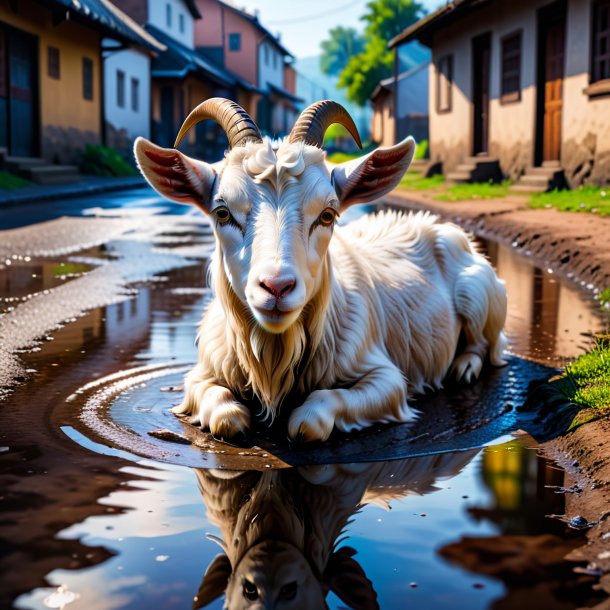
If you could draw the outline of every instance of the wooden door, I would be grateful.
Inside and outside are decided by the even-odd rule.
[[[160,116],[161,122],[160,137],[160,146],[173,147],[175,138],[177,133],[174,127],[175,120],[174,103],[174,88],[171,86],[163,86],[161,89],[161,101]]]
[[[561,20],[548,25],[545,32],[545,37],[543,45],[544,55],[543,65],[544,69],[543,80],[544,93],[543,142],[543,161],[560,160],[561,146],[562,97],[563,90],[565,42],[565,21]]]
[[[491,38],[490,34],[484,34],[475,38],[472,45],[473,55],[473,155],[488,153],[489,129],[489,95],[490,73],[490,56]]]

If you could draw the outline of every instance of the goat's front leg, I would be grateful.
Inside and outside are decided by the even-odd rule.
[[[290,437],[308,441],[317,440],[326,440],[330,435],[334,426],[345,432],[362,429],[375,422],[410,422],[416,418],[416,413],[407,405],[407,384],[402,373],[380,349],[368,353],[365,361],[354,367],[360,376],[350,388],[326,389],[313,391],[301,406],[294,410],[289,418],[288,429]]]
[[[250,412],[248,408],[237,400],[232,392],[227,388],[209,380],[201,379],[198,369],[196,368],[185,377],[185,396],[183,402],[171,410],[177,415],[189,418],[190,423],[200,425],[202,429],[208,429],[216,438],[232,438],[245,434],[250,426]]]

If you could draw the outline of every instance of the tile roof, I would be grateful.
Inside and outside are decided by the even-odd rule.
[[[164,50],[164,45],[160,43],[127,15],[108,0],[39,0],[39,3],[56,10],[65,11],[65,18],[73,20],[95,28],[102,35],[117,39],[123,42],[132,43],[150,50],[158,52]]]

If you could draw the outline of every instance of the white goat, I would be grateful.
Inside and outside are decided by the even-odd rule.
[[[274,148],[241,107],[230,101],[214,97],[193,110],[181,128],[176,145],[190,127],[200,120],[214,118],[229,135],[230,149],[222,162],[211,165],[187,157],[177,150],[160,148],[139,137],[134,146],[141,172],[159,193],[175,201],[195,204],[211,218],[218,244],[210,266],[215,297],[205,311],[199,330],[199,362],[186,377],[184,402],[174,410],[225,439],[245,433],[250,424],[250,411],[241,401],[259,401],[266,417],[273,420],[283,402],[304,401],[289,415],[288,432],[292,438],[327,440],[334,426],[343,431],[357,430],[376,422],[410,422],[416,417],[408,402],[409,395],[440,386],[452,366],[456,379],[469,382],[478,377],[488,350],[492,364],[503,365],[506,291],[485,258],[478,254],[465,233],[456,226],[437,223],[434,216],[391,212],[365,217],[344,227],[335,225],[340,213],[352,204],[372,201],[392,190],[400,181],[413,157],[415,142],[410,137],[390,148],[380,148],[363,157],[328,169],[321,146],[327,126],[341,122],[360,144],[356,127],[344,108],[330,100],[313,104],[302,113],[288,138]],[[461,332],[465,339],[465,350],[455,357]]]
[[[410,495],[422,495],[436,491],[435,482],[455,476],[479,451],[473,450],[412,458],[390,462],[313,466],[261,472],[237,472],[206,470],[195,470],[209,521],[220,528],[222,538],[210,536],[224,551],[212,561],[205,573],[193,608],[203,608],[225,592],[224,608],[235,609],[245,608],[329,610],[325,599],[330,589],[350,608],[379,609],[375,588],[354,557],[357,551],[345,545],[346,528],[354,514],[369,503],[389,510],[391,501]]]

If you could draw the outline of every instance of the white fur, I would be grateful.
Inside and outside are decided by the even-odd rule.
[[[200,207],[211,215],[218,243],[211,265],[211,280],[216,295],[204,314],[199,331],[199,362],[186,378],[184,403],[174,410],[225,438],[247,431],[251,413],[239,400],[254,399],[262,405],[261,414],[272,421],[281,407],[291,409],[288,430],[291,437],[326,440],[335,426],[342,431],[358,430],[375,422],[411,422],[415,416],[407,398],[428,388],[438,388],[452,367],[457,378],[469,382],[477,378],[487,352],[493,365],[501,365],[505,341],[502,331],[506,313],[506,297],[503,285],[463,231],[456,226],[439,223],[433,215],[387,212],[362,218],[346,226],[322,226],[319,221],[324,210],[340,211],[355,201],[372,199],[392,189],[403,175],[415,145],[410,139],[391,149],[380,149],[360,163],[329,174],[322,151],[312,146],[282,142],[276,151],[269,140],[230,150],[216,180],[193,190],[212,194]],[[268,278],[294,278],[294,289],[280,298],[263,286]],[[154,170],[139,158],[141,169],[155,188],[170,198],[173,194],[154,181]],[[213,219],[219,205],[229,208],[235,223],[222,225]],[[461,332],[466,337],[466,350],[455,358]],[[404,153],[396,163],[398,147],[403,145]],[[386,173],[374,180],[380,166]],[[207,175],[216,170],[207,169],[196,174]],[[193,161],[189,161],[191,185]]]

